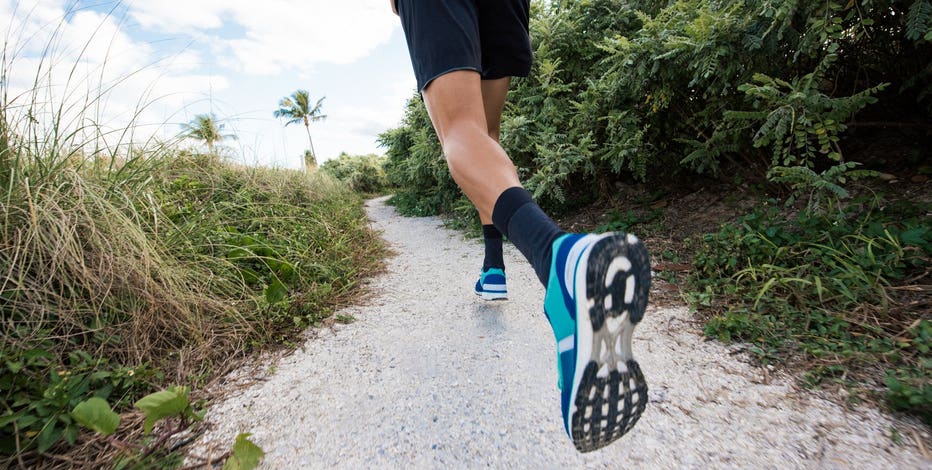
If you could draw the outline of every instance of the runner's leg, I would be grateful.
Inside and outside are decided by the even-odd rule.
[[[489,137],[500,143],[501,118],[510,82],[510,77],[481,81],[481,89]],[[483,226],[483,234],[485,249],[485,253],[483,265],[483,272],[489,268],[505,268],[503,257],[502,234],[493,224],[491,218],[484,218],[480,215],[481,222]]]
[[[509,188],[521,186],[514,165],[496,140],[490,136],[482,95],[482,87],[479,73],[466,70],[457,70],[435,78],[422,94],[430,117],[439,138],[453,178],[478,210],[482,220],[491,222],[493,208],[499,195]]]
[[[559,380],[564,426],[579,451],[586,452],[603,447],[629,431],[639,419],[647,402],[647,384],[631,351],[631,339],[634,327],[642,319],[647,302],[651,270],[646,249],[635,236],[623,234],[580,235],[564,234],[521,186],[513,163],[491,133],[490,118],[502,111],[487,112],[480,78],[494,79],[519,74],[488,66],[483,52],[481,68],[476,63],[478,1],[470,0],[417,1],[399,0],[398,4],[421,93],[444,152],[452,176],[485,220],[489,220],[506,235],[530,262],[546,290],[543,309],[554,331],[557,347]],[[515,19],[526,22],[527,10],[515,9]],[[522,41],[527,41],[525,22],[510,32],[522,32]],[[502,6],[508,2],[492,0],[484,5]],[[492,83],[490,92],[508,92]],[[527,2],[507,3],[516,7],[527,6]],[[492,29],[492,37],[508,36]],[[437,64],[427,58],[454,62]],[[455,47],[432,54],[435,48]]]

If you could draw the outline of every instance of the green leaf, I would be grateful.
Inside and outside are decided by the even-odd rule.
[[[120,418],[118,414],[113,411],[107,401],[98,397],[94,397],[80,403],[72,410],[71,415],[78,423],[105,436],[112,434],[117,428],[120,422]]]
[[[227,253],[226,258],[233,260],[247,258],[251,258],[255,256],[252,252],[242,248],[234,248]]]
[[[281,301],[286,297],[287,293],[287,289],[283,283],[280,280],[276,279],[265,289],[265,295],[266,301],[270,304],[275,304]]]
[[[0,429],[1,429],[12,423],[20,418],[20,414],[12,414],[8,411],[6,415],[0,416]]]
[[[146,416],[144,423],[144,432],[149,435],[155,423],[163,418],[182,415],[190,406],[187,387],[181,386],[176,386],[164,391],[156,392],[146,396],[137,401],[134,406],[142,410]]]
[[[56,420],[49,421],[38,436],[37,445],[38,452],[45,452],[60,440],[62,436],[62,429],[56,426]]]
[[[47,362],[55,359],[55,355],[45,350],[39,349],[32,349],[24,352],[23,356],[27,363],[31,365],[38,365],[47,363]]]
[[[919,226],[906,231],[901,234],[900,238],[903,243],[909,245],[922,246],[929,231],[928,227]]]
[[[241,433],[236,438],[231,455],[224,465],[222,470],[250,470],[256,468],[261,460],[265,455],[264,451],[258,446],[248,439],[251,433]]]
[[[89,377],[91,381],[96,381],[104,379],[111,377],[111,372],[107,371],[99,371],[90,375],[90,377]]]
[[[76,443],[78,435],[78,428],[72,425],[68,425],[64,430],[64,437],[67,443],[72,446]]]
[[[17,424],[21,429],[30,427],[31,426],[40,420],[40,418],[34,414],[25,414],[23,415],[18,415],[18,419],[16,420]]]
[[[241,268],[241,273],[243,277],[244,282],[250,285],[258,283],[263,277],[256,271],[247,267],[243,267],[245,268]]]

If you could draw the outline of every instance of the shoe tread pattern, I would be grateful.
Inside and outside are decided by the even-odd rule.
[[[649,257],[643,244],[638,241],[632,244],[624,234],[616,234],[599,241],[593,247],[587,262],[586,294],[590,304],[589,314],[592,325],[594,342],[605,342],[600,345],[593,344],[593,356],[585,367],[575,400],[575,412],[571,420],[571,433],[576,448],[581,452],[590,452],[608,445],[624,435],[635,425],[646,407],[648,387],[638,364],[632,357],[624,361],[624,370],[618,370],[617,364],[610,364],[600,378],[599,369],[607,365],[600,363],[600,348],[613,347],[621,340],[622,331],[609,332],[606,319],[620,317],[628,313],[632,329],[642,318],[646,308],[650,281]],[[614,261],[620,257],[626,257],[630,263],[630,269],[616,272],[610,282],[605,282]],[[635,291],[630,305],[624,302],[629,283],[628,276],[633,276]],[[618,359],[616,354],[609,354],[614,360]]]

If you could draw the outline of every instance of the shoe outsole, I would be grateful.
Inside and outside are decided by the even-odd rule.
[[[478,292],[477,290],[476,295],[485,301],[493,301],[508,300],[507,293],[498,293]]]
[[[569,426],[575,447],[581,452],[590,452],[606,446],[624,435],[637,423],[648,402],[648,387],[638,364],[632,357],[631,340],[634,327],[642,320],[647,303],[650,281],[649,255],[642,243],[633,236],[622,234],[609,234],[595,242],[583,257],[579,269],[586,277],[577,276],[576,293],[584,292],[586,296],[577,296],[577,360],[573,391],[570,398],[571,414]]]

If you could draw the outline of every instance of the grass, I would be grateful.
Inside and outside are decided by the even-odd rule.
[[[53,100],[49,68],[38,70],[33,91],[12,91],[8,79],[9,58],[4,53],[0,92],[0,350],[0,467],[45,468],[106,465],[107,460],[134,450],[119,449],[79,426],[71,415],[75,405],[91,397],[105,398],[118,412],[126,411],[138,397],[174,384],[200,385],[234,367],[239,359],[257,350],[290,342],[305,328],[329,321],[337,307],[351,301],[359,292],[359,281],[380,269],[385,247],[369,229],[360,197],[326,175],[232,165],[212,156],[181,150],[173,143],[136,142],[133,125],[108,132],[94,123],[106,90],[75,103]],[[86,89],[86,84],[67,83],[63,95]],[[166,453],[162,464],[177,458]]]
[[[21,155],[12,167],[13,146],[3,149],[5,199],[0,204],[0,269],[4,274],[0,290],[3,335],[0,346],[0,388],[6,408],[0,411],[0,454],[16,457],[78,441],[78,428],[68,416],[73,405],[94,394],[124,407],[144,393],[172,383],[198,384],[226,370],[237,356],[292,338],[298,330],[331,317],[334,307],[351,300],[361,278],[379,268],[383,246],[368,230],[359,198],[324,176],[311,177],[292,171],[235,167],[213,157],[176,153],[123,161],[109,171],[100,171],[99,161],[70,158],[71,163],[55,166],[48,155]]]

